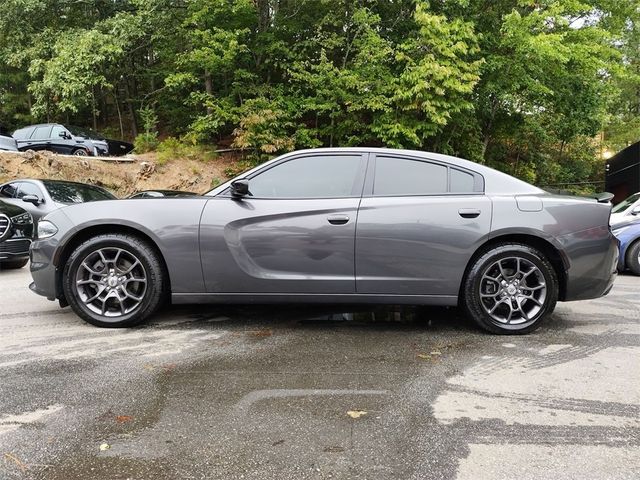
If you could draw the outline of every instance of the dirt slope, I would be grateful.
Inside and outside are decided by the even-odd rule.
[[[106,162],[86,157],[59,156],[49,152],[37,152],[29,151],[24,153],[0,152],[0,183],[20,178],[60,179],[88,183],[101,186],[111,191],[118,197],[126,197],[137,191],[151,189],[172,189],[203,193],[211,189],[211,186],[226,181],[225,169],[231,167],[238,158],[224,154],[206,162],[189,159],[175,159],[160,165],[155,159],[155,155],[149,154],[134,156],[136,162]]]

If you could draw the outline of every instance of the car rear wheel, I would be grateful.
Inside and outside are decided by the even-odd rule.
[[[75,313],[88,322],[99,327],[129,327],[142,323],[160,307],[165,297],[166,275],[159,255],[151,245],[135,236],[126,234],[104,234],[93,237],[81,244],[74,250],[66,264],[63,274],[63,290],[66,298]]]
[[[558,298],[558,280],[555,270],[543,254],[536,249],[523,244],[506,243],[497,245],[476,259],[470,269],[464,283],[463,304],[470,317],[484,329],[496,334],[524,334],[535,330],[554,309]]]
[[[626,256],[626,266],[632,273],[636,275],[640,275],[640,241],[635,241],[627,251]]]
[[[0,264],[0,270],[5,269],[18,269],[22,268],[27,265],[28,261],[28,259],[23,259],[21,260],[15,260],[1,261]]]

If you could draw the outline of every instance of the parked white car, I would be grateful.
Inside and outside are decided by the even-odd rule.
[[[627,222],[640,214],[640,191],[628,197],[624,200],[613,207],[610,218],[610,225],[615,226]]]

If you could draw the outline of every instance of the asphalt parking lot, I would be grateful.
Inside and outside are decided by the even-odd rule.
[[[533,335],[501,338],[482,333],[452,310],[438,309],[328,309],[305,307],[208,307],[167,309],[146,327],[127,330],[102,330],[83,323],[70,311],[28,292],[29,273],[27,269],[0,272],[0,478],[73,479],[458,479],[635,479],[640,478],[640,277],[620,276],[610,296],[595,301],[560,304],[547,325]]]

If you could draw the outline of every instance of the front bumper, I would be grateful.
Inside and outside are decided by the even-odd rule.
[[[37,240],[33,242],[30,252],[30,271],[34,282],[28,286],[32,291],[53,301],[61,296],[61,292],[57,280],[59,277],[57,268],[52,261],[53,256],[57,242],[48,239],[44,240]]]
[[[31,242],[29,239],[23,238],[11,238],[0,242],[0,261],[5,260],[21,260],[29,257],[29,249]]]

